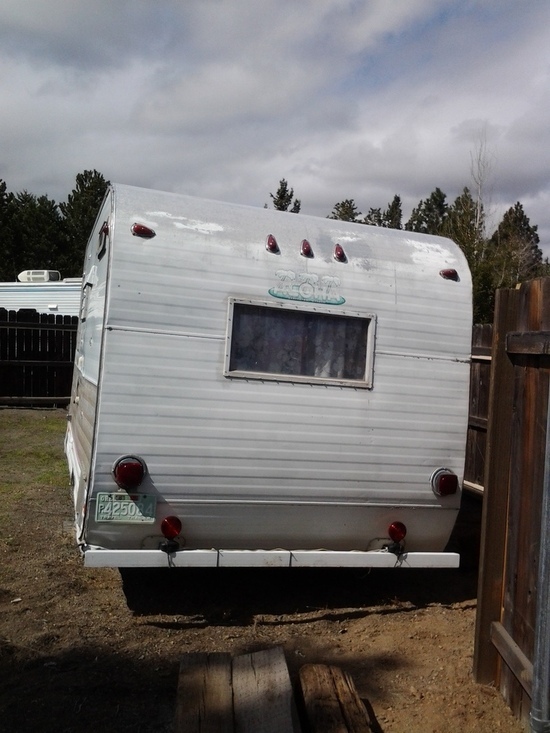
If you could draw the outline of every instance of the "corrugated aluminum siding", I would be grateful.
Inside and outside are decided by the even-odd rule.
[[[110,470],[116,456],[132,451],[145,456],[154,486],[164,498],[176,500],[273,500],[437,504],[426,478],[433,468],[444,465],[462,475],[466,429],[471,321],[471,286],[468,268],[459,248],[447,240],[271,211],[231,206],[173,195],[118,186],[111,268],[97,445],[96,489],[112,489]],[[225,378],[223,372],[228,295],[268,299],[279,269],[338,276],[345,307],[377,315],[373,390],[364,390]],[[130,228],[135,221],[152,227],[157,235],[148,241],[131,235]],[[337,241],[345,248],[349,262],[336,264],[331,253]],[[267,234],[276,236],[282,255],[269,254],[264,247]],[[461,275],[460,283],[444,280],[438,271],[455,267]],[[316,256],[310,260],[300,256],[300,241],[308,238]]]

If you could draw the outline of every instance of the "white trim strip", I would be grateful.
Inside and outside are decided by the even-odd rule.
[[[83,551],[85,567],[283,567],[330,567],[429,568],[459,568],[460,556],[456,553],[447,553],[411,552],[398,556],[386,551],[360,551],[298,550],[294,551],[282,550],[184,550],[169,554],[159,550],[106,550],[94,547],[85,547]]]

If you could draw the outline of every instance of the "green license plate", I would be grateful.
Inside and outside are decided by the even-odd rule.
[[[96,513],[95,518],[97,522],[140,523],[154,523],[156,510],[156,499],[155,495],[139,494],[113,493],[98,493],[96,499]]]

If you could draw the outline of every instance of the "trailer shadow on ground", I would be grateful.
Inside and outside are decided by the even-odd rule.
[[[360,571],[347,569],[168,569],[121,569],[122,583],[128,606],[135,614],[185,616],[185,624],[193,626],[251,624],[259,614],[274,617],[287,614],[312,614],[336,621],[343,608],[347,619],[352,614],[364,616],[368,609],[384,607],[384,612],[391,613],[393,608],[402,612],[408,605],[412,610],[436,603],[446,605],[471,600],[475,603],[477,584],[477,572],[470,570],[408,570],[404,569]]]
[[[460,569],[351,569],[217,568],[213,569],[195,568],[124,568],[120,570],[123,590],[129,607],[135,614],[144,615],[164,614],[187,617],[184,623],[192,626],[250,624],[259,615],[305,614],[320,613],[330,619],[336,619],[343,608],[347,619],[352,612],[363,616],[370,607],[384,607],[386,613],[391,613],[393,608],[421,608],[434,603],[445,605],[476,599],[481,515],[481,500],[465,493],[457,523],[448,548],[461,553]]]

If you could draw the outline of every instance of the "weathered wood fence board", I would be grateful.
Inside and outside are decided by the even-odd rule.
[[[489,406],[489,389],[491,370],[492,324],[474,325],[472,335],[472,357],[470,383],[470,397],[465,469],[464,476],[464,487],[476,493],[483,494],[487,430]]]
[[[477,681],[484,683],[496,681],[505,699],[517,717],[528,720],[533,652],[537,621],[536,592],[540,537],[540,517],[544,476],[550,363],[550,277],[522,284],[517,290],[502,290],[497,292],[492,355],[493,365],[491,379],[482,525],[482,531],[474,664],[474,674]]]
[[[27,405],[66,404],[70,397],[74,356],[76,341],[77,317],[49,314],[41,314],[34,310],[9,311],[0,308],[0,405]]]

